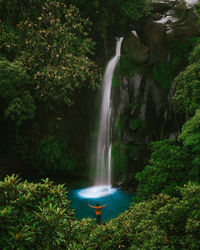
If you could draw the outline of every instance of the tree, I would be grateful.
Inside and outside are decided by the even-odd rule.
[[[145,167],[143,171],[136,173],[136,180],[139,182],[136,194],[137,194],[139,200],[144,199],[150,198],[153,194],[157,194],[162,193],[172,195],[172,196],[177,195],[176,186],[182,186],[193,178],[188,174],[191,170],[193,166],[191,163],[191,158],[188,152],[182,146],[176,145],[173,141],[167,140],[162,141],[154,142],[150,145],[152,145],[152,152],[150,162],[150,164]]]
[[[24,169],[31,171],[35,169],[38,174],[38,166],[43,174],[51,171],[52,167],[56,171],[66,169],[70,170],[75,166],[72,152],[76,152],[71,142],[72,135],[67,131],[76,131],[71,128],[75,122],[72,118],[73,109],[71,105],[81,98],[81,91],[85,91],[96,87],[99,76],[97,68],[92,58],[94,57],[93,50],[95,45],[88,34],[91,25],[88,19],[81,18],[79,11],[76,7],[65,4],[65,1],[49,0],[6,1],[2,0],[0,4],[0,37],[1,41],[0,50],[0,74],[1,78],[0,85],[0,96],[1,108],[0,112],[2,139],[2,144],[5,145],[2,153],[0,159],[6,157],[11,160],[14,167],[16,161]],[[8,141],[5,131],[10,135]],[[43,149],[46,153],[42,154]],[[51,153],[52,158],[48,157]]]
[[[183,144],[186,149],[190,152],[192,159],[192,163],[194,166],[191,170],[189,174],[196,182],[199,182],[200,176],[200,110],[196,110],[196,111],[195,115],[184,124],[182,128],[182,131],[179,137],[178,138]]]
[[[94,63],[88,58],[92,53],[92,49],[94,44],[88,36],[87,30],[89,23],[87,19],[83,19],[80,17],[78,9],[72,6],[68,6],[54,0],[47,0],[42,7],[41,12],[36,21],[33,21],[28,18],[18,26],[19,27],[24,37],[24,42],[22,45],[22,55],[20,59],[26,67],[27,71],[34,81],[34,96],[37,100],[45,103],[47,108],[52,108],[57,103],[61,103],[69,105],[73,104],[73,93],[85,85],[92,87],[96,87],[97,73],[97,69]]]
[[[0,95],[4,108],[3,112],[5,117],[11,120],[15,121],[16,124],[19,125],[26,120],[33,119],[35,114],[35,104],[31,92],[33,85],[23,66],[21,62],[18,61],[10,62],[3,58],[0,62]]]
[[[83,15],[90,18],[95,28],[94,29],[96,32],[106,37],[108,34],[113,36],[120,35],[120,34],[130,30],[130,25],[140,18],[144,16],[149,14],[151,10],[151,0],[130,0],[126,1],[120,0],[113,0],[105,1],[97,0],[93,1],[81,0],[71,0],[70,2],[78,7]]]
[[[184,71],[179,74],[175,79],[176,89],[176,91],[173,97],[173,101],[176,111],[185,114],[189,115],[190,117],[194,115],[196,110],[200,108],[200,86],[199,88],[200,80],[200,62],[199,58],[200,48],[200,44],[198,40],[197,39],[196,45],[193,50],[190,54],[189,59],[189,64]]]
[[[190,116],[194,115],[196,109],[200,108],[200,86],[199,88],[200,80],[200,64],[199,62],[191,64],[187,67],[185,71],[181,72],[175,79],[176,89],[175,95],[173,97],[173,101],[176,111],[179,112],[188,114]]]

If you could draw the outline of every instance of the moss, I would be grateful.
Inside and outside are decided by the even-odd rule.
[[[135,130],[137,135],[140,136],[143,132],[145,130],[146,126],[144,122],[144,121],[139,118],[132,118],[129,123],[129,126],[131,130]]]
[[[197,39],[198,38],[192,37],[187,40],[187,41],[183,42],[179,40],[178,40],[174,42],[170,45],[170,49],[172,52],[172,59],[168,62],[158,62],[153,66],[153,70],[152,75],[153,73],[153,79],[158,86],[165,91],[168,91],[170,87],[173,80],[177,74],[181,67],[185,66],[188,61],[188,57],[191,50]]]
[[[159,62],[155,64],[153,68],[153,79],[159,87],[163,89],[164,91],[168,91],[171,85],[173,78],[173,70],[171,66],[171,63],[163,63]]]
[[[120,75],[126,76],[130,76],[134,75],[135,72],[139,72],[145,74],[148,70],[148,69],[145,64],[139,65],[134,64],[132,61],[130,56],[126,54],[124,55],[122,55],[120,61],[120,68],[119,66],[120,71]]]
[[[126,54],[127,55],[122,55],[120,61],[120,74],[123,75],[129,75],[127,76],[133,75],[134,71],[134,66],[132,62],[131,63],[131,58]]]
[[[171,42],[170,48],[172,52],[172,59],[179,62],[180,64],[184,64],[188,62],[188,58],[189,54],[196,43],[196,41],[200,38],[196,37],[191,37],[184,41],[177,40],[172,43]]]
[[[121,82],[117,76],[116,75],[115,73],[113,76],[112,83],[112,87],[114,87],[121,86]]]
[[[116,141],[112,146],[112,159],[114,171],[113,175],[114,173],[115,178],[123,178],[126,172],[126,169],[128,160],[127,158],[125,145],[124,145],[120,142]]]
[[[182,18],[183,20],[185,18],[187,10],[186,4],[183,0],[183,2],[180,2],[177,6],[176,12],[177,12],[178,17]]]

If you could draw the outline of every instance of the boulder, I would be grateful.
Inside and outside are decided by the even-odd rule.
[[[148,45],[149,49],[149,62],[152,63],[158,61],[162,61],[166,59],[167,54],[167,50],[165,45],[166,43],[166,25],[162,23],[158,22],[154,22],[144,25],[143,31],[143,35],[145,43]]]
[[[135,31],[132,31],[125,37],[122,45],[122,53],[127,56],[131,63],[141,64],[142,63],[146,62],[148,58],[148,52],[149,48],[146,46],[142,44]]]
[[[159,23],[166,26],[166,32],[167,42],[171,42],[174,38],[181,39],[183,38],[185,41],[188,37],[193,36],[198,36],[200,33],[200,28],[198,24],[199,18],[199,16],[196,8],[198,1],[196,0],[187,0],[183,1],[178,0],[173,2],[176,4],[168,4],[168,10],[162,12],[162,18],[161,16],[161,12],[157,13],[154,13],[153,18],[155,23]],[[164,4],[163,1],[167,5],[166,1],[160,0],[156,0],[155,3],[160,4]]]
[[[196,5],[186,5],[185,3],[185,8],[183,13],[183,11],[180,3],[175,7],[176,15],[178,16],[179,13],[181,13],[180,19],[175,22],[171,28],[174,29],[174,33],[176,38],[180,38],[183,37],[184,39],[184,40],[191,36],[196,36],[200,35],[200,28],[198,24],[199,19],[199,15],[197,12]]]

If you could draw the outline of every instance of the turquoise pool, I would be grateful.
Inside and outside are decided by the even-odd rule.
[[[88,206],[88,203],[94,206],[99,202],[100,206],[106,204],[104,203],[108,203],[108,205],[102,209],[102,221],[106,221],[112,218],[114,218],[120,213],[128,209],[133,197],[133,194],[127,193],[121,190],[117,189],[110,188],[110,190],[105,189],[108,187],[103,187],[100,194],[97,192],[93,190],[91,191],[92,188],[87,189],[83,189],[69,190],[68,196],[71,201],[71,206],[75,211],[75,216],[79,219],[85,218],[88,217],[92,218],[96,218],[95,212],[94,209]]]

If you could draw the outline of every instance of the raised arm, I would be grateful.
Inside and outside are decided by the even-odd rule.
[[[87,205],[91,207],[94,208],[94,207],[89,204]]]
[[[101,208],[105,207],[108,203],[104,204],[106,205],[101,206]]]

